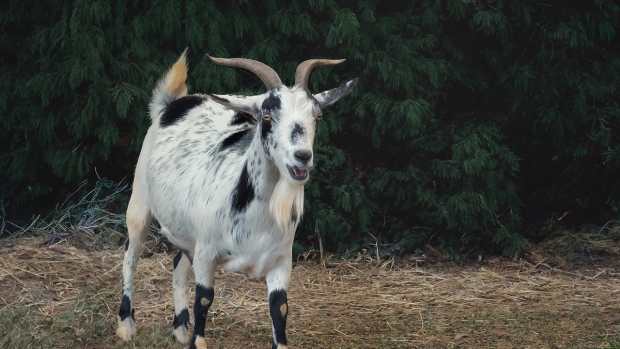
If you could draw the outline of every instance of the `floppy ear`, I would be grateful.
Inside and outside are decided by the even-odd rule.
[[[220,96],[212,94],[209,94],[208,97],[215,102],[235,111],[249,114],[255,117],[259,114],[260,109],[258,103],[260,99],[260,96],[249,96],[245,97],[233,96]]]
[[[331,105],[337,101],[341,98],[349,94],[357,84],[358,78],[347,81],[339,86],[339,87],[318,93],[313,95],[319,104],[321,108],[323,108]]]

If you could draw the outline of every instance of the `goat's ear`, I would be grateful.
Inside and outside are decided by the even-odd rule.
[[[252,115],[256,117],[258,115],[259,111],[257,100],[254,96],[247,97],[225,96],[221,96],[209,94],[209,98],[215,102],[235,111],[246,113]]]
[[[343,97],[349,94],[357,84],[358,78],[347,81],[336,88],[321,92],[313,95],[319,104],[321,108],[323,108],[331,105]]]

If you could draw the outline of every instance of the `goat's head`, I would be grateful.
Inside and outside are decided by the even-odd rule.
[[[213,100],[231,109],[253,115],[258,125],[262,144],[267,155],[274,163],[280,174],[280,178],[286,180],[291,184],[303,184],[308,180],[310,171],[313,166],[313,146],[317,123],[322,113],[322,109],[334,103],[341,98],[351,92],[357,80],[350,80],[336,88],[313,95],[308,89],[308,80],[313,69],[319,66],[340,64],[343,60],[312,59],[302,62],[297,68],[295,76],[295,83],[293,87],[284,86],[277,73],[270,67],[260,62],[251,59],[235,58],[230,59],[210,57],[217,64],[245,69],[253,73],[261,79],[268,90],[265,94],[244,98],[211,96]]]

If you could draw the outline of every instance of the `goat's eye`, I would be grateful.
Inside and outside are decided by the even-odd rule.
[[[270,122],[271,120],[271,113],[263,113],[262,119],[265,121]]]

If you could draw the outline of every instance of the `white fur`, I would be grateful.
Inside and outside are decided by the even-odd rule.
[[[276,223],[281,230],[294,235],[294,230],[300,219],[303,214],[304,202],[304,193],[303,186],[285,179],[280,179],[275,185],[269,205],[270,211]],[[291,220],[292,212],[296,218],[294,221]]]
[[[269,292],[288,289],[292,263],[292,248],[295,231],[303,214],[305,178],[290,169],[310,171],[313,165],[312,157],[306,161],[295,155],[296,151],[312,152],[317,118],[321,106],[330,104],[346,93],[336,89],[318,95],[318,101],[304,89],[281,87],[256,96],[220,96],[194,95],[188,98],[201,102],[184,110],[181,118],[162,127],[161,121],[169,105],[187,94],[187,67],[184,53],[154,89],[150,107],[151,125],[146,134],[136,168],[130,208],[127,213],[127,222],[140,222],[141,228],[130,228],[129,247],[123,270],[124,289],[131,299],[133,274],[145,224],[152,216],[158,220],[167,239],[193,258],[193,269],[196,282],[204,287],[213,287],[214,267],[219,264],[229,271],[243,272],[254,278],[266,277]],[[186,306],[185,281],[189,269],[188,260],[180,263],[174,277],[175,312],[179,312]],[[132,320],[128,318],[119,323],[118,336],[129,339],[136,331]],[[233,123],[236,112],[231,109],[255,112],[255,122]],[[174,333],[178,341],[185,342],[189,339],[186,331],[177,328]],[[268,98],[279,100],[278,107],[272,111],[264,106]],[[198,336],[196,342],[197,347],[206,346],[205,338]],[[232,143],[230,136],[242,133],[242,137]],[[295,134],[294,129],[304,130]]]
[[[246,273],[253,277],[262,277],[275,266],[275,262],[292,248],[294,231],[303,213],[303,184],[280,178],[282,173],[263,153],[259,131],[251,129],[252,141],[245,153],[227,152],[220,165],[213,163],[223,140],[233,132],[246,129],[249,125],[229,126],[235,112],[207,99],[203,104],[193,109],[177,124],[162,128],[156,122],[149,128],[141,153],[150,154],[150,158],[138,163],[136,178],[143,179],[148,195],[146,200],[151,211],[163,227],[162,232],[173,244],[187,251],[194,251],[196,244],[204,243],[210,246],[212,256],[224,264],[227,270]],[[261,164],[249,169],[261,172],[263,183],[253,183],[255,196],[239,219],[239,224],[235,226],[231,212],[232,198],[241,173],[249,157],[261,159]],[[297,220],[291,224],[290,219],[293,206],[297,214]],[[184,149],[190,152],[184,157],[180,156]]]

